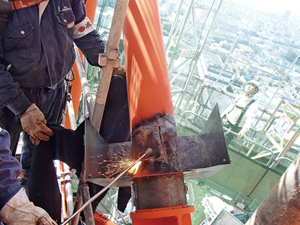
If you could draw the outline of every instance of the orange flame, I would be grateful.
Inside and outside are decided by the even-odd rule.
[[[141,161],[140,161],[127,172],[130,174],[135,175],[136,174],[141,163]]]

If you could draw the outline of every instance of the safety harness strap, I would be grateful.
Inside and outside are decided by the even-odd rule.
[[[45,0],[11,0],[10,2],[12,6],[13,11],[14,10],[18,10],[24,8],[30,7],[34,5],[36,5],[40,3]]]
[[[244,115],[248,109],[251,105],[251,104],[255,102],[255,100],[253,99],[243,108],[244,107],[237,106],[237,102],[241,99],[239,98],[235,100],[234,105],[230,111],[225,115],[224,114],[224,119],[226,119],[229,124],[233,127],[238,128],[238,126]],[[235,124],[229,123],[231,122],[227,119],[227,115],[232,112],[235,107],[242,110],[240,115]]]
[[[244,107],[235,125],[236,126],[238,126],[242,118],[252,103],[256,102],[255,101],[253,98],[245,107],[245,109]],[[235,106],[236,107],[238,108],[239,107]]]

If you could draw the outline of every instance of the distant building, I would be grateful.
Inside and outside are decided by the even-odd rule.
[[[171,0],[164,2],[165,3],[165,7],[164,7],[166,11],[167,14],[170,15],[174,12],[176,12],[177,8],[177,4],[179,4],[174,0]]]
[[[207,72],[204,77],[209,80],[214,82],[218,80],[218,84],[222,85],[227,87],[229,84],[231,79],[234,74],[232,71],[229,71],[225,69],[222,73],[221,76],[219,76],[222,68],[217,66],[211,65],[210,65],[207,70]]]
[[[216,218],[219,213],[224,209],[225,209],[229,212],[233,212],[232,213],[235,211],[234,207],[227,204],[217,197],[216,196],[212,196],[206,195],[206,197],[202,200],[202,204],[205,209],[204,211],[206,218],[207,221],[211,221]]]
[[[203,51],[201,55],[201,60],[207,65],[212,65],[220,67],[222,67],[224,63],[223,62],[220,56],[220,55],[207,51]]]
[[[268,104],[272,96],[271,96],[266,92],[258,92],[254,97],[256,101],[259,106],[265,108]]]

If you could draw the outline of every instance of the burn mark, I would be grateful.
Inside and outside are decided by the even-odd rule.
[[[174,118],[168,115],[163,115],[159,114],[149,120],[145,120],[133,128],[132,137],[132,146],[133,158],[136,159],[141,155],[142,155],[147,148],[151,148],[153,151],[148,160],[146,160],[138,171],[137,176],[142,176],[145,174],[164,173],[177,172],[181,172],[181,163],[178,151],[178,144],[175,121]]]

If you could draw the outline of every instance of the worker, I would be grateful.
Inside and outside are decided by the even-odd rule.
[[[45,210],[41,208],[36,206],[28,199],[25,187],[20,186],[20,181],[19,183],[18,177],[21,171],[21,167],[17,159],[11,156],[11,151],[9,148],[10,142],[9,133],[5,130],[0,127],[0,221],[8,225],[22,224],[27,225],[39,224],[40,225],[52,225],[56,224],[50,217]]]
[[[61,124],[63,117],[63,113],[66,104],[65,81],[66,75],[69,74],[73,65],[75,58],[73,42],[77,45],[86,57],[89,63],[94,66],[99,66],[98,61],[99,54],[104,52],[104,44],[99,35],[94,28],[92,22],[87,18],[84,4],[82,0],[28,0],[14,1],[0,0],[0,7],[1,9],[10,7],[11,11],[6,15],[6,30],[1,34],[0,57],[0,92],[1,96],[0,103],[4,112],[5,122],[10,118],[22,127],[23,133],[23,144],[21,158],[21,163],[26,177],[30,169],[33,145],[39,145],[40,141],[48,141],[53,134],[53,131],[47,127],[47,123]],[[13,124],[11,121],[5,124]]]
[[[49,141],[41,141],[38,146],[34,146],[33,151],[32,163],[27,184],[29,195],[29,199],[36,205],[46,210],[55,221],[61,221],[61,197],[59,188],[57,182],[57,178],[53,160],[57,159],[62,161],[75,170],[78,178],[82,170],[82,165],[84,157],[84,123],[80,124],[76,130],[66,129],[59,125],[49,123],[48,125],[53,132],[53,136],[51,136]],[[117,143],[129,141],[131,139],[130,132],[129,114],[127,96],[126,76],[113,75],[112,78],[103,115],[100,131],[101,137],[108,143]],[[131,196],[131,191],[130,187],[119,187],[118,209],[123,212]],[[103,187],[87,181],[91,197],[98,193]],[[91,204],[94,212],[100,201],[105,196],[105,192]]]
[[[257,80],[252,80],[247,82],[244,91],[244,95],[238,96],[224,111],[221,116],[224,126],[229,129],[225,136],[227,147],[230,143],[235,136],[236,135],[229,131],[232,131],[238,134],[237,137],[240,138],[246,138],[246,134],[250,129],[252,127],[255,116],[258,110],[258,106],[253,97],[259,90],[259,84]]]

